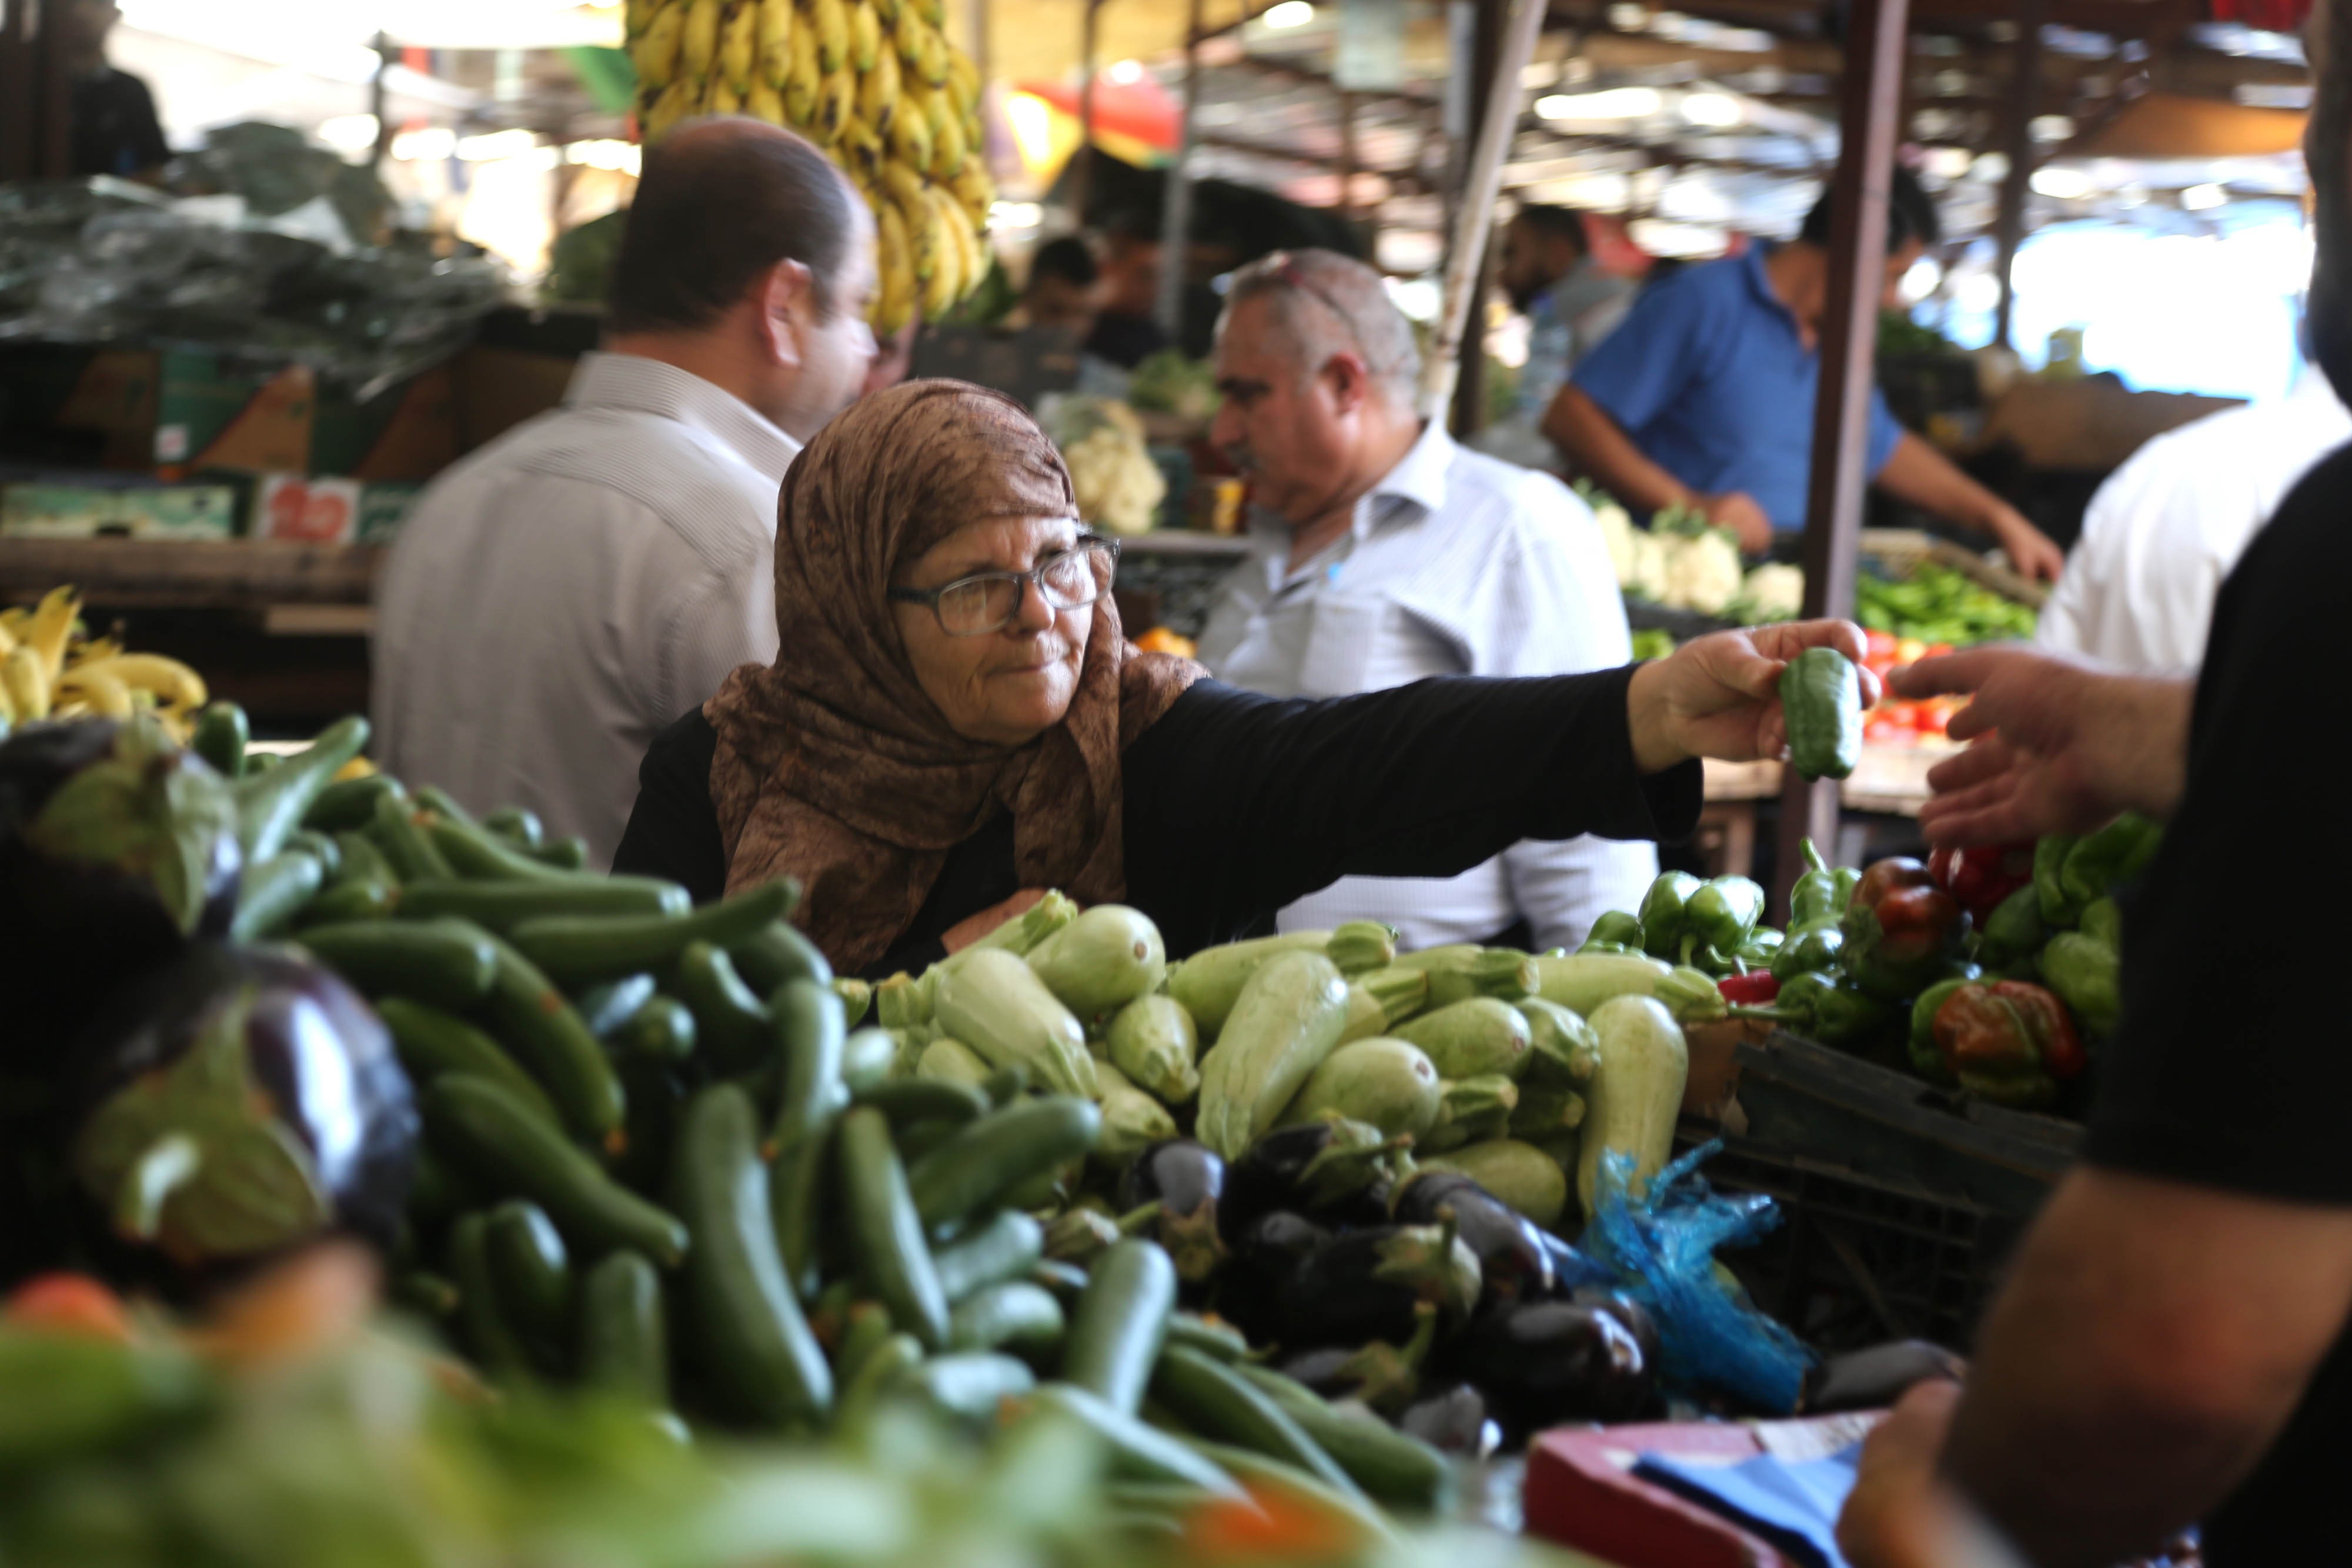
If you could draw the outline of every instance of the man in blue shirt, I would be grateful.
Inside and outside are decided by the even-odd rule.
[[[1686,269],[1646,292],[1622,326],[1580,364],[1546,414],[1544,430],[1584,473],[1639,512],[1681,504],[1737,532],[1743,549],[1756,552],[1804,526],[1820,364],[1820,322],[1827,302],[1831,199],[1824,193],[1793,241]],[[1898,498],[1998,542],[2028,577],[2055,580],[2063,553],[2011,507],[1962,474],[1931,446],[1898,425],[1874,388],[1867,462],[1872,479]],[[1891,193],[1884,288],[1892,307],[1899,280],[1940,233],[1933,204],[1906,171],[1895,170]]]

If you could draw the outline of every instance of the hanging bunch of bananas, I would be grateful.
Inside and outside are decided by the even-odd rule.
[[[89,716],[125,718],[142,711],[156,715],[184,744],[208,695],[203,679],[186,665],[163,655],[127,653],[117,639],[89,637],[79,620],[80,602],[71,587],[59,587],[46,594],[36,607],[0,610],[0,735],[17,723]]]
[[[641,136],[652,143],[682,120],[704,113],[739,113],[798,130],[824,147],[866,197],[874,216],[879,287],[870,319],[885,334],[899,330],[919,308],[926,319],[940,316],[978,287],[990,262],[983,238],[995,189],[982,155],[981,80],[970,58],[946,41],[944,0],[628,0],[626,27],[638,82]]]

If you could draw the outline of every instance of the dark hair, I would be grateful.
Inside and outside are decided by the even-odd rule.
[[[1934,202],[1909,171],[1898,165],[1892,169],[1888,195],[1888,219],[1885,250],[1891,256],[1914,240],[1931,249],[1942,241],[1942,225]],[[1822,248],[1829,244],[1833,214],[1832,193],[1826,189],[1805,218],[1798,238]]]
[[[756,280],[787,259],[808,267],[817,309],[832,313],[834,280],[846,261],[853,231],[852,192],[821,151],[797,135],[746,121],[740,127],[720,122],[683,129],[645,155],[638,188],[614,262],[608,308],[607,328],[617,332],[693,330],[709,326],[739,303]]]
[[[1524,223],[1532,233],[1543,239],[1563,239],[1569,241],[1580,255],[1590,254],[1591,246],[1583,214],[1574,209],[1553,205],[1525,205],[1518,210],[1517,221]]]
[[[1042,279],[1055,278],[1082,288],[1093,286],[1099,277],[1099,267],[1085,241],[1075,235],[1066,235],[1049,242],[1040,247],[1033,258],[1029,279],[1032,286]]]

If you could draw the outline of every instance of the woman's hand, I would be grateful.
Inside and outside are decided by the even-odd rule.
[[[1938,1458],[1961,1391],[1958,1384],[1937,1381],[1916,1385],[1874,1431],[1864,1447],[1857,1476],[1836,1528],[1839,1548],[1854,1568],[1990,1568],[2017,1563],[1937,1476]]]
[[[1843,620],[1792,622],[1717,633],[1685,643],[1668,657],[1638,667],[1628,688],[1628,716],[1636,766],[1644,773],[1657,772],[1696,757],[1740,761],[1780,757],[1787,742],[1777,684],[1788,662],[1808,647],[1832,647],[1856,663],[1865,707],[1877,701],[1878,682],[1861,664],[1866,648],[1861,629]]]
[[[1024,914],[1044,897],[1048,890],[1041,888],[1024,888],[1007,899],[951,925],[942,936],[943,946],[950,954],[958,952],[978,941],[1000,926]]]
[[[1971,743],[1967,750],[1937,765],[1927,777],[1936,794],[1921,810],[1921,826],[1932,842],[1959,846],[2029,840],[2052,832],[2085,832],[2128,808],[2161,820],[2172,812],[2183,787],[2192,684],[2185,679],[2125,675],[2058,655],[2018,646],[1986,646],[1926,661],[1893,674],[1892,685],[1906,699],[1965,694],[1973,699],[1948,722],[1950,738]]]

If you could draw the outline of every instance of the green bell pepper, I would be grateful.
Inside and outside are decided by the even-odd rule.
[[[1986,919],[1979,949],[1979,959],[1990,968],[2007,968],[2039,953],[2047,936],[2041,910],[2040,894],[2033,885],[2021,887],[2002,900]]]
[[[1691,894],[1685,907],[1685,940],[1714,948],[1718,954],[1728,956],[1737,953],[1761,915],[1766,895],[1759,884],[1743,876],[1721,876],[1705,883]]]
[[[2112,896],[2103,896],[2087,904],[2083,911],[2079,929],[2082,935],[2105,944],[2121,953],[2122,918],[2117,902]]]
[[[1864,874],[1860,868],[1843,867],[1835,869],[1832,874],[1832,907],[1841,915],[1850,905],[1858,889]]]
[[[2086,1031],[2102,1036],[2113,1032],[2120,1013],[2120,968],[2117,949],[2081,933],[2066,933],[2053,938],[2042,952],[2041,967],[2043,983],[2065,1003]]]
[[[1811,838],[1801,843],[1807,869],[1796,881],[1790,894],[1790,927],[1792,931],[1825,918],[1837,918],[1843,915],[1844,904],[1838,893],[1838,873],[1827,864]]]
[[[1793,1030],[1827,1046],[1842,1050],[1861,1042],[1895,1016],[1894,1008],[1824,973],[1800,974],[1782,987],[1772,1007],[1732,1009],[1735,1016],[1765,1019],[1788,1024]]]
[[[1688,904],[1703,884],[1697,878],[1685,872],[1662,873],[1645,894],[1638,917],[1644,935],[1644,948],[1649,954],[1673,961],[1682,959],[1684,938],[1690,934]]]
[[[1599,916],[1588,935],[1585,946],[1589,949],[1597,944],[1610,944],[1639,951],[1645,947],[1645,934],[1639,916],[1622,911],[1610,911]]]
[[[1831,916],[1791,927],[1785,940],[1771,959],[1772,975],[1785,985],[1799,975],[1829,971],[1838,965],[1845,943],[1840,919]]]
[[[2033,882],[2041,918],[2046,929],[2054,930],[2071,928],[2079,915],[2080,904],[2087,900],[2074,900],[2066,891],[2062,878],[2065,863],[2080,840],[2073,835],[2056,834],[2045,836],[2037,841],[2033,862]]]
[[[1974,982],[1968,978],[1956,977],[1929,987],[1913,1004],[1907,1041],[1909,1060],[1916,1074],[1928,1081],[1948,1088],[1957,1086],[1957,1080],[1946,1062],[1935,1032],[1935,1020],[1944,1003],[1959,989]]]
[[[2137,875],[2153,857],[2160,841],[2161,829],[2156,822],[2135,812],[2126,812],[2072,846],[2058,876],[2063,894],[2078,909],[2106,894],[2112,887]]]
[[[1751,931],[1735,952],[1734,958],[1751,968],[1768,968],[1786,941],[1785,933],[1768,925],[1759,925]]]

